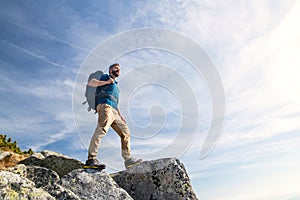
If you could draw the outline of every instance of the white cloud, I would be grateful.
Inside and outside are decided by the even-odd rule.
[[[284,124],[280,123],[273,123],[274,135],[279,131],[284,132],[294,128],[299,128],[297,123],[286,123],[299,116],[299,104],[300,96],[298,92],[300,85],[299,79],[294,76],[300,72],[298,68],[300,61],[294,53],[300,51],[299,46],[295,44],[300,40],[299,33],[300,29],[295,26],[295,19],[299,18],[298,10],[300,6],[296,5],[289,12],[289,13],[273,31],[259,38],[241,51],[237,65],[245,71],[240,71],[233,76],[228,73],[225,84],[229,86],[227,86],[229,101],[228,100],[229,113],[237,117],[236,112],[243,119],[250,118],[254,121],[274,121],[283,120]],[[285,129],[281,129],[284,125]]]
[[[142,2],[138,3],[138,8],[136,13],[129,19],[129,23],[134,27],[141,25],[144,27],[153,27],[157,26],[162,27],[172,27],[174,28],[183,25],[183,24],[188,13],[188,10],[187,3],[180,1],[164,1],[152,2],[148,1],[150,2]]]
[[[253,39],[259,37],[272,29],[285,13],[291,4],[292,1],[281,2],[276,4],[266,1],[246,1],[240,2],[226,1],[222,2],[218,1],[196,1],[193,3],[188,5],[188,19],[184,27],[180,29],[188,33],[193,38],[207,46],[216,59],[220,58],[228,57],[228,53],[237,53],[238,48],[242,48],[247,43]],[[217,51],[217,55],[212,51]],[[210,47],[212,44],[213,48]]]
[[[299,17],[299,3],[294,4],[289,11],[290,1],[274,5],[269,2],[264,4],[245,2],[236,5],[224,3],[207,2],[209,9],[195,6],[189,16],[189,21],[186,22],[187,26],[182,29],[195,39],[203,43],[215,62],[223,78],[227,100],[227,118],[222,137],[212,154],[200,163],[197,161],[193,162],[193,158],[199,154],[201,141],[197,140],[192,147],[183,158],[187,160],[186,165],[191,167],[191,175],[200,173],[201,177],[219,175],[230,172],[239,171],[249,168],[255,170],[270,166],[280,165],[285,162],[289,164],[285,166],[287,170],[291,163],[287,162],[288,157],[283,158],[281,163],[274,164],[276,157],[282,154],[286,155],[297,150],[298,139],[295,134],[287,135],[287,139],[281,142],[276,142],[275,138],[300,129],[299,123],[299,90],[300,83],[297,77],[299,73],[299,46],[299,29],[296,22]],[[200,166],[195,170],[196,165]],[[266,162],[262,161],[265,157]]]

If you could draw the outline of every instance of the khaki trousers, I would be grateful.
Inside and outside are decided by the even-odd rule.
[[[130,133],[129,129],[127,125],[121,118],[117,110],[106,104],[99,104],[96,109],[97,109],[98,115],[98,121],[97,126],[93,135],[91,139],[88,151],[88,159],[96,159],[98,152],[99,146],[103,137],[105,136],[108,131],[109,127],[112,127],[116,133],[120,136],[121,140],[122,153],[121,154],[125,161],[126,160],[130,158]]]

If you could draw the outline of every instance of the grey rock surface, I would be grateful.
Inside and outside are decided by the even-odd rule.
[[[125,190],[118,186],[114,180],[105,172],[99,172],[95,170],[87,170],[79,169],[73,171],[67,175],[61,178],[60,185],[70,190],[76,194],[80,199],[85,200],[109,200],[122,199],[126,200],[132,199]]]
[[[26,178],[34,182],[36,188],[39,188],[47,192],[56,199],[67,200],[79,200],[79,198],[71,191],[62,187],[62,186],[58,185],[60,178],[56,172],[52,170],[45,168],[37,166],[26,166],[22,164],[21,164],[9,169],[8,171],[19,175],[24,178]]]
[[[31,181],[17,174],[11,173],[13,172],[4,171],[0,171],[0,199],[9,200],[23,199],[40,200],[55,200],[55,198],[45,191],[39,188],[36,188],[34,183]]]
[[[28,167],[27,168],[27,173],[26,177],[35,183],[37,187],[51,186],[57,183],[60,179],[58,175],[55,171],[45,168],[37,166],[30,166]]]
[[[143,162],[127,170],[116,173],[111,175],[118,185],[126,190],[130,195],[130,196],[136,200],[154,199],[169,200],[197,199],[191,185],[190,180],[184,166],[178,159],[172,158],[165,158],[156,160]]]
[[[42,200],[46,199],[67,200],[91,200],[95,199],[99,200],[126,199],[144,200],[145,199],[179,200],[184,199],[197,199],[191,185],[190,180],[184,166],[178,159],[172,158],[167,158],[149,161],[145,161],[127,170],[109,175],[105,172],[101,172],[92,169],[86,170],[82,169],[83,165],[80,161],[52,151],[43,151],[34,155],[21,162],[25,164],[18,164],[17,166],[0,170],[0,199],[33,199]]]
[[[71,191],[57,184],[55,184],[51,186],[50,185],[46,186],[43,186],[42,189],[43,189],[53,196],[56,200],[81,200],[78,196]]]
[[[37,166],[44,167],[50,169],[54,171],[61,177],[76,169],[79,169],[83,167],[83,163],[75,159],[69,157],[65,155],[51,151],[45,150],[41,152],[34,154],[28,158],[20,162],[20,164],[23,164],[31,166]]]
[[[79,200],[80,198],[78,197],[71,191],[62,187],[62,186],[58,185],[58,183],[60,179],[58,175],[55,171],[46,168],[33,166],[31,167],[27,167],[27,178],[29,179],[35,183],[37,187],[40,187],[47,192],[57,199],[66,200]]]

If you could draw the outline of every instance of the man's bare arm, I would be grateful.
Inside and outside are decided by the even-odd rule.
[[[95,79],[91,79],[88,83],[89,86],[93,87],[97,87],[105,85],[114,83],[114,81],[111,77],[110,79],[106,81],[102,81]]]

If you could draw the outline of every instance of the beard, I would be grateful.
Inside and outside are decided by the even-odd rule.
[[[113,70],[112,73],[115,77],[118,77],[120,74],[119,70]]]

